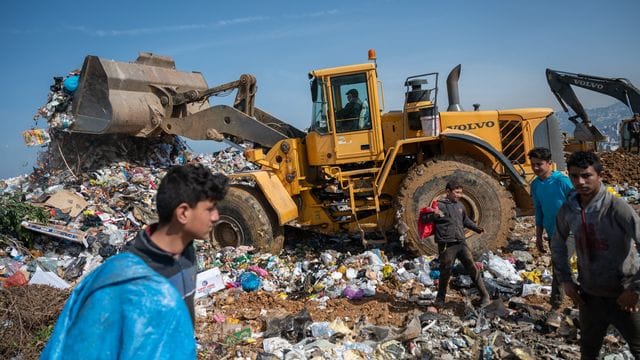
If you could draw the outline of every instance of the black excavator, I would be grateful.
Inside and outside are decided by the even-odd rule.
[[[629,107],[633,114],[640,113],[640,90],[633,85],[630,81],[624,78],[610,78],[546,69],[547,81],[552,91],[562,106],[564,111],[568,112],[567,104],[576,114],[568,118],[577,126],[574,133],[574,139],[583,142],[594,142],[605,141],[606,137],[593,125],[586,112],[571,86],[575,86],[614,97]],[[630,137],[626,124],[633,120],[633,118],[622,120],[619,129],[620,142],[623,148],[629,143]]]

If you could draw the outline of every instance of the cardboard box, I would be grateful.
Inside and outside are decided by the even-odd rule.
[[[225,287],[220,269],[216,267],[202,272],[197,274],[196,281],[196,290],[195,297],[196,299],[218,291],[224,289]]]

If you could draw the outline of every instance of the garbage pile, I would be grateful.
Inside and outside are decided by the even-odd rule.
[[[37,166],[31,174],[0,181],[0,242],[5,250],[0,259],[0,285],[46,284],[65,289],[71,287],[106,258],[120,252],[139,230],[156,221],[154,198],[158,184],[170,166],[191,163],[199,163],[226,174],[242,170],[255,169],[255,165],[246,161],[241,151],[231,148],[212,154],[194,155],[184,140],[177,136],[166,135],[144,138],[116,134],[100,135],[73,133],[69,131],[72,123],[73,95],[78,86],[79,72],[75,70],[63,77],[55,77],[45,104],[37,112],[33,120],[46,119],[49,129],[32,129],[25,132],[25,140],[28,145],[42,145],[43,149],[38,156]]]
[[[249,359],[394,359],[411,358],[444,359],[554,358],[579,359],[577,311],[568,304],[558,328],[546,324],[551,277],[549,270],[550,255],[539,255],[533,247],[534,226],[532,217],[519,222],[504,253],[488,253],[477,259],[494,302],[481,310],[470,299],[477,299],[477,293],[460,263],[453,266],[452,293],[444,310],[439,311],[431,306],[436,294],[439,274],[437,259],[430,257],[414,257],[397,249],[381,250],[365,250],[356,246],[342,251],[321,246],[312,239],[288,239],[289,246],[279,255],[254,253],[250,247],[225,248],[210,254],[202,263],[214,271],[205,276],[201,272],[197,280],[196,329],[201,354],[206,357]],[[612,332],[605,344],[607,354],[632,357],[623,343]]]
[[[576,310],[567,308],[559,328],[552,328],[545,324],[550,280],[548,255],[540,255],[533,247],[533,218],[525,218],[518,222],[508,246],[503,253],[488,253],[478,259],[478,266],[482,267],[485,280],[494,302],[482,310],[468,300],[476,298],[475,290],[460,264],[454,265],[451,291],[445,310],[438,311],[431,306],[436,291],[439,275],[437,259],[430,257],[414,257],[396,248],[364,250],[358,241],[337,244],[313,235],[302,238],[289,238],[282,254],[260,254],[247,247],[212,249],[207,241],[197,241],[199,274],[197,283],[196,326],[200,355],[206,358],[293,359],[320,358],[343,359],[460,358],[489,359],[508,358],[531,359],[551,356],[568,359],[579,359]],[[16,269],[18,260],[24,264],[18,271],[36,268],[31,280],[37,277],[38,267],[48,264],[34,252],[12,245],[2,258],[14,260],[13,265],[4,266],[3,271]],[[611,333],[605,344],[606,353],[623,357],[629,354],[620,337]],[[39,339],[51,332],[56,314],[45,319],[40,327],[24,336]],[[0,354],[10,357],[20,353],[19,348],[0,343]],[[5,292],[20,289],[52,289],[48,287],[20,286],[11,282]],[[17,330],[5,326],[0,329],[0,339]],[[25,304],[14,301],[2,304],[2,310]],[[12,316],[8,323],[15,324],[15,311],[3,311],[4,316]],[[51,295],[39,297],[41,306],[48,306]],[[58,251],[76,244],[58,244]],[[75,258],[86,257],[86,251]],[[48,243],[59,243],[52,238]],[[59,295],[69,291],[58,290]]]
[[[111,168],[114,164],[126,162],[126,166],[134,166],[149,168],[166,168],[176,164],[184,164],[190,161],[191,153],[183,139],[172,135],[165,135],[160,137],[144,138],[114,134],[99,135],[89,134],[72,133],[49,128],[49,134],[51,141],[46,150],[40,153],[38,157],[38,167],[47,171],[54,171],[58,169],[67,170],[74,178],[80,174],[96,171],[106,171],[105,168]]]
[[[213,154],[198,154],[193,156],[190,162],[202,164],[216,172],[222,173],[226,175],[240,172],[256,170],[260,168],[256,164],[249,162],[245,159],[242,150],[236,147],[229,147],[229,148],[216,152]]]
[[[144,150],[158,156],[158,161],[143,167],[133,161],[118,161],[88,172],[78,172],[67,170],[54,170],[48,167],[37,169],[30,175],[0,181],[0,202],[3,206],[1,212],[0,232],[3,236],[5,245],[11,246],[10,259],[0,259],[0,265],[12,269],[32,258],[39,261],[39,268],[60,274],[68,282],[74,282],[82,274],[100,264],[102,260],[120,251],[127,241],[131,240],[141,228],[157,221],[154,198],[157,187],[169,166],[181,162],[182,157],[191,160],[191,155],[185,150],[172,160],[168,152],[163,152],[167,143],[163,142],[149,147]],[[219,165],[220,170],[231,171],[248,167],[239,151],[225,150],[215,154],[199,155],[196,161],[209,165]],[[116,149],[123,145],[106,141],[98,143],[93,141],[94,146],[107,147],[109,142]],[[96,163],[88,153],[85,158],[87,162]],[[26,241],[31,247],[27,249],[18,246]],[[128,154],[138,154],[130,147]]]
[[[80,70],[73,70],[65,76],[58,76],[53,78],[54,82],[50,87],[47,99],[47,103],[38,109],[34,117],[35,122],[41,117],[46,119],[51,129],[68,129],[73,124],[74,120],[73,116],[71,112],[73,95],[79,85],[80,77]]]

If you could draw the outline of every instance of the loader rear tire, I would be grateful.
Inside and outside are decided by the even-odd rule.
[[[466,240],[475,257],[487,250],[494,250],[505,245],[509,231],[513,228],[515,212],[515,205],[511,195],[498,181],[491,170],[480,162],[464,156],[446,156],[432,159],[423,164],[417,165],[410,169],[399,190],[396,205],[397,222],[396,226],[405,245],[412,251],[420,255],[437,255],[437,246],[432,236],[424,239],[419,239],[417,223],[420,209],[430,205],[432,201],[446,195],[445,186],[451,177],[457,178],[463,185],[464,195],[461,201],[465,207],[467,215],[477,224],[486,231],[482,234],[478,234],[470,230],[466,232]]]
[[[214,226],[211,236],[212,243],[218,247],[232,246],[236,247],[241,245],[252,246],[262,252],[277,254],[282,250],[284,241],[284,228],[278,224],[277,217],[262,193],[255,188],[248,186],[231,186],[223,200],[217,203],[220,219]]]

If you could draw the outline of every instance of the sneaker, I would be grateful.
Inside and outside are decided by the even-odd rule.
[[[546,321],[546,325],[556,328],[560,328],[562,321],[563,320],[561,315],[556,311],[552,311],[547,314]]]

